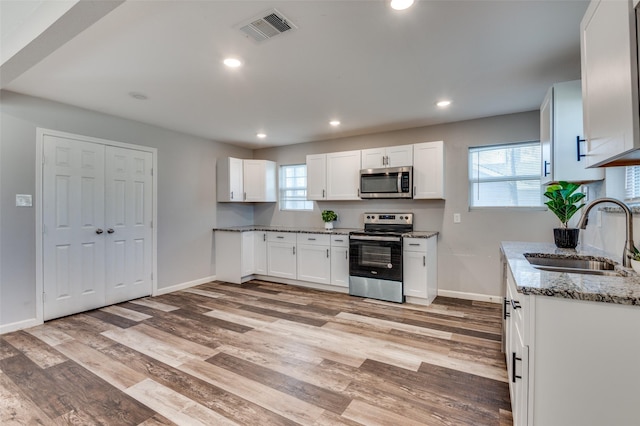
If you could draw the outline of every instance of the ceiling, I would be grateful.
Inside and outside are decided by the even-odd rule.
[[[57,19],[47,21],[37,14],[50,2],[1,0],[3,50],[17,44],[0,69],[1,89],[48,99],[253,149],[422,126],[538,109],[548,87],[553,83],[580,78],[579,24],[588,0],[419,1],[407,11],[393,11],[384,0],[206,1],[69,1],[49,15]],[[240,31],[239,26],[274,7],[298,27],[259,44]],[[230,55],[243,60],[242,68],[227,69],[221,61]],[[451,99],[450,107],[441,109],[434,104],[440,99]],[[133,99],[131,92],[146,94],[147,100]],[[335,128],[328,124],[334,118],[343,123]],[[268,134],[264,140],[255,137],[260,131]]]

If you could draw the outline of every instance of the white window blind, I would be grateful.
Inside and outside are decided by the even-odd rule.
[[[542,191],[540,181],[540,145],[539,141],[534,141],[469,148],[469,195],[471,207],[542,207]]]
[[[640,202],[640,166],[627,166],[626,169],[625,192],[625,201],[630,202]]]
[[[307,173],[306,164],[301,164],[297,165],[284,165],[280,167],[280,188],[279,193],[280,197],[280,210],[313,210],[313,201],[307,201]]]

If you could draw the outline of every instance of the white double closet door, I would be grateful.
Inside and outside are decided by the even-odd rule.
[[[43,253],[43,317],[47,320],[148,295],[152,292],[152,252],[153,246],[152,215],[152,171],[153,153],[45,134],[43,142]]]

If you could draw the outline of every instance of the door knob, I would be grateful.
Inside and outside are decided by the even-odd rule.
[[[110,228],[107,230],[108,235],[109,234],[111,234],[115,232],[114,229]]]
[[[95,233],[99,235],[102,234],[104,231],[102,229],[98,228],[95,232],[97,232]]]

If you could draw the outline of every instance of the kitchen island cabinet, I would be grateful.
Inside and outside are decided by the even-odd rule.
[[[637,424],[638,396],[640,392],[640,307],[640,276],[629,270],[627,276],[615,277],[544,271],[532,267],[522,254],[528,252],[558,254],[554,244],[502,242],[505,289],[504,311],[505,349],[515,426],[554,426],[575,425],[588,426]],[[579,251],[566,250],[567,257],[583,254],[602,256],[598,251],[579,247]]]

